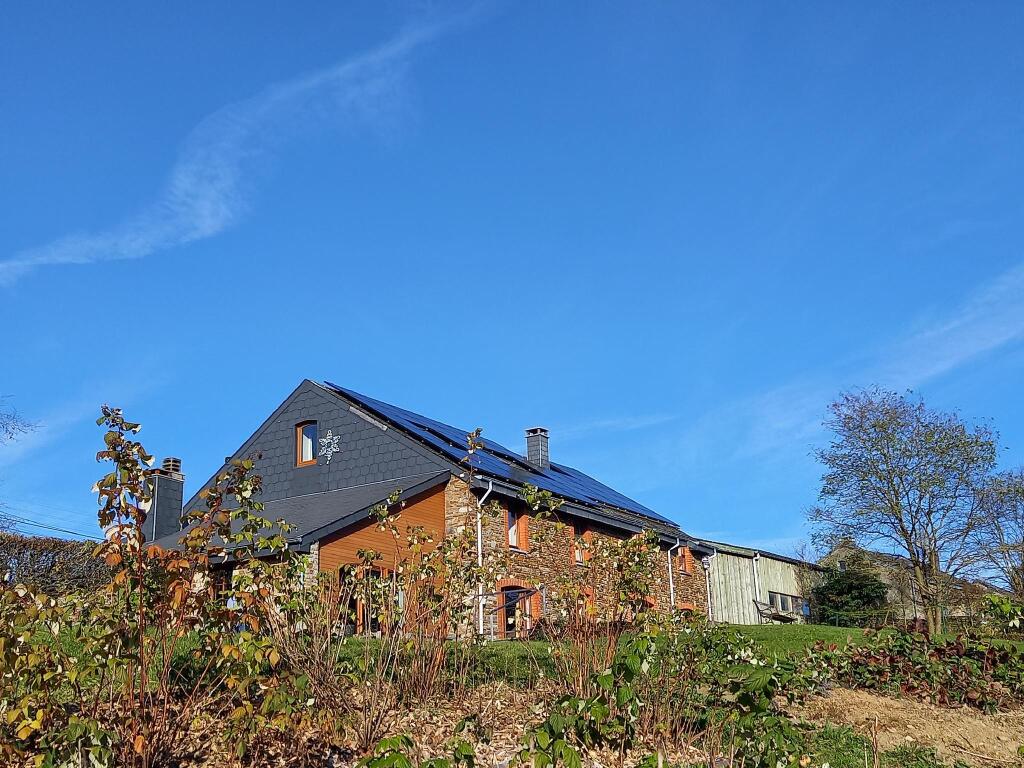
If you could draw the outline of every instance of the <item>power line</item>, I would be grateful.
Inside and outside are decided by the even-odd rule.
[[[10,520],[19,526],[30,526],[52,531],[59,532],[84,538],[97,541],[100,539],[92,535],[59,527],[37,522],[16,516],[6,515],[6,518]]]
[[[61,522],[80,521],[84,515],[80,512],[74,512],[70,510],[56,510],[58,514],[53,513],[54,508],[48,508],[44,505],[30,505],[22,503],[16,503],[0,502],[0,513],[6,511],[10,511],[15,514],[32,515],[42,514],[51,519],[56,519]]]
[[[59,513],[59,515],[51,515],[51,517],[61,517],[66,516],[70,519],[76,519],[81,517],[83,513],[81,510],[77,511],[51,505],[45,503],[21,501],[12,501],[6,500],[0,503],[0,510],[5,508],[12,509],[25,513],[34,513],[40,510],[46,510]]]

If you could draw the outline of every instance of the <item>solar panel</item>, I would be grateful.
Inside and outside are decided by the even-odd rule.
[[[673,522],[574,468],[554,463],[545,469],[530,465],[524,457],[487,438],[481,438],[481,446],[471,458],[470,464],[477,471],[518,483],[529,483],[563,498],[584,502],[596,506],[612,506],[674,526]],[[397,425],[440,451],[450,459],[457,462],[465,462],[467,455],[467,430],[462,430],[415,413],[363,395],[326,381],[325,386],[338,392]]]

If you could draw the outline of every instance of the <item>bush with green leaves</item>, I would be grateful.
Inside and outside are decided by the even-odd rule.
[[[620,765],[628,751],[641,744],[660,753],[692,742],[696,736],[718,733],[752,768],[794,764],[807,754],[804,733],[780,710],[777,700],[795,690],[806,690],[813,686],[793,660],[761,659],[753,642],[731,629],[676,615],[655,621],[621,636],[609,668],[593,676],[590,696],[566,695],[556,701],[544,721],[526,737],[519,758],[541,768],[562,765],[573,768],[581,763],[580,750],[608,749],[618,753]]]
[[[1013,635],[1024,632],[1024,604],[1015,601],[1006,595],[998,594],[988,594],[985,600],[985,614],[989,624],[996,632]]]
[[[449,746],[450,757],[436,757],[420,759],[419,750],[414,740],[407,733],[381,739],[357,764],[358,768],[473,768],[476,764],[476,755],[473,746],[463,738],[455,737]],[[464,723],[457,726],[457,732],[463,728]]]
[[[803,661],[804,667],[818,670],[837,684],[848,688],[873,690],[892,695],[901,695],[945,706],[968,706],[989,712],[1024,705],[1024,653],[1015,645],[962,635],[954,639],[938,639],[923,634],[889,630],[871,635],[866,643],[841,649],[818,647],[809,651]]]
[[[847,558],[844,569],[830,568],[826,571],[821,582],[813,588],[812,593],[818,622],[838,626],[870,626],[887,605],[887,588],[862,554],[854,553]]]
[[[259,631],[265,622],[258,596],[272,592],[277,579],[290,577],[281,524],[263,519],[259,496],[261,484],[250,460],[234,461],[203,494],[207,508],[196,515],[177,549],[165,549],[146,542],[142,527],[152,501],[152,457],[134,437],[141,426],[126,420],[120,410],[106,407],[97,423],[107,427],[98,460],[114,465],[94,486],[99,498],[98,522],[108,535],[93,553],[109,569],[110,579],[101,589],[56,598],[21,585],[0,590],[0,753],[8,760],[31,760],[38,765],[84,764],[153,767],[178,763],[198,722],[217,722],[217,730],[238,754],[244,751],[255,731],[293,713],[287,677],[276,674],[277,652]],[[230,587],[218,591],[213,566],[216,560],[246,560],[246,568]],[[249,559],[255,552],[281,552],[273,566]]]

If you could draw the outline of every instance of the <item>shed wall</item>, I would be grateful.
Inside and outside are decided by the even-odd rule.
[[[712,561],[710,574],[712,611],[713,621],[740,624],[759,624],[759,618],[753,602],[755,598],[752,559],[718,551]]]
[[[803,597],[806,588],[802,585],[797,565],[763,555],[758,558],[726,552],[720,550],[711,562],[711,588],[712,616],[714,621],[739,624],[757,624],[761,621],[754,601],[769,603],[769,591]]]

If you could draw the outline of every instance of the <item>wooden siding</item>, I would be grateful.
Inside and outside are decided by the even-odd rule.
[[[404,558],[407,552],[405,545],[406,531],[408,527],[420,526],[433,537],[435,543],[427,547],[432,549],[444,534],[445,524],[444,487],[438,487],[408,500],[397,521],[400,548],[396,548],[396,543],[390,532],[379,530],[375,520],[369,519],[356,523],[320,541],[319,552],[319,569],[325,571],[335,571],[343,564],[357,564],[361,561],[357,554],[359,550],[375,550],[383,556],[378,565],[383,568],[389,568]]]
[[[804,590],[800,583],[797,572],[798,566],[791,563],[762,556],[758,562],[758,567],[761,595],[758,599],[764,602],[768,602],[768,590],[793,596],[802,596]]]
[[[759,620],[758,614],[753,602],[755,598],[752,558],[743,557],[719,552],[713,557],[710,574],[712,613],[714,621],[738,624],[758,624]]]
[[[753,600],[769,603],[769,591],[795,596],[802,596],[803,591],[797,571],[800,566],[764,555],[756,559],[719,550],[712,562],[710,584],[711,588],[712,616],[715,621],[739,624],[759,624],[760,618]],[[800,606],[794,606],[794,610],[799,612]]]

